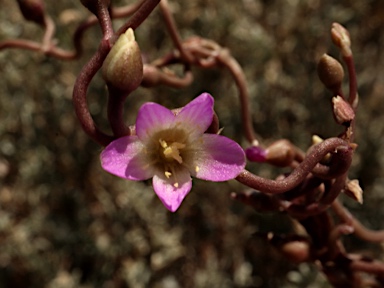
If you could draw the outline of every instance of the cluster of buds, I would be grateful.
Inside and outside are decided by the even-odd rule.
[[[332,99],[333,109],[333,114],[336,121],[339,124],[349,127],[355,116],[354,109],[350,103],[344,99],[342,91],[342,85],[344,77],[344,70],[340,62],[334,58],[326,54],[324,54],[320,59],[317,67],[318,75],[325,87],[335,95]],[[342,51],[350,47],[350,42],[349,37],[345,29],[341,25],[335,24],[332,30],[333,38],[337,45]],[[351,53],[347,54],[350,58]]]

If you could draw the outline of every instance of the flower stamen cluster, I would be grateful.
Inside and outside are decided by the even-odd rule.
[[[167,144],[167,142],[161,139],[159,140],[160,144],[164,149],[163,153],[166,159],[171,160],[175,160],[180,164],[182,164],[183,160],[180,154],[179,148],[180,149],[186,148],[185,147],[186,145],[182,143],[176,142],[174,142],[170,145]]]

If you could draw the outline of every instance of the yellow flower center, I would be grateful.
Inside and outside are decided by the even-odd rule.
[[[147,146],[146,152],[148,156],[148,165],[154,165],[165,177],[171,181],[174,187],[179,187],[178,171],[184,166],[188,165],[195,150],[192,148],[188,138],[188,134],[186,130],[175,128],[167,129],[158,132],[151,137],[151,140]],[[196,166],[196,173],[199,168]]]
[[[163,149],[163,151],[162,151],[164,155],[167,160],[176,160],[180,165],[183,161],[183,160],[180,154],[180,149],[186,148],[185,147],[186,145],[182,143],[177,142],[173,142],[169,145],[165,140],[159,139],[160,144]]]

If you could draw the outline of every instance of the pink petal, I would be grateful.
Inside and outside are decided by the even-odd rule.
[[[201,179],[213,181],[226,181],[235,178],[244,169],[246,161],[245,160],[245,154],[242,148],[234,141],[221,135],[211,134],[204,134],[196,146],[199,146],[199,150],[195,154],[195,158],[193,161],[192,167],[189,167],[192,176]]]
[[[138,138],[137,136],[127,136],[118,139],[110,143],[103,151],[100,156],[102,168],[108,172],[122,178],[139,181],[151,178],[154,174],[154,170],[147,164],[147,160],[144,153],[142,153],[144,146]]]
[[[190,192],[192,185],[192,181],[189,173],[186,168],[182,168],[181,170],[177,171],[176,177],[166,178],[165,175],[155,175],[153,178],[153,187],[155,192],[158,196],[162,202],[165,207],[172,212],[174,212],[178,209],[186,195]],[[174,182],[175,184],[174,178],[177,178],[178,187],[175,187]]]
[[[199,96],[187,104],[180,112],[176,117],[176,123],[182,123],[182,127],[186,127],[185,128],[188,132],[200,134],[204,133],[210,125],[212,121],[214,112],[213,109],[214,100],[212,96],[208,93],[204,93]]]
[[[175,120],[175,116],[172,111],[156,103],[149,102],[143,105],[139,110],[136,122],[136,133],[141,141],[145,142],[155,133],[160,130],[167,129],[173,124]]]

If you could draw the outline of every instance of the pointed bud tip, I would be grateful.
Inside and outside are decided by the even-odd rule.
[[[363,204],[363,191],[357,179],[355,179],[347,181],[345,188],[344,193],[351,198],[361,204]]]
[[[336,22],[332,24],[331,33],[331,37],[333,42],[340,50],[343,56],[348,57],[352,55],[351,46],[351,41],[349,33],[347,29],[340,24]]]

